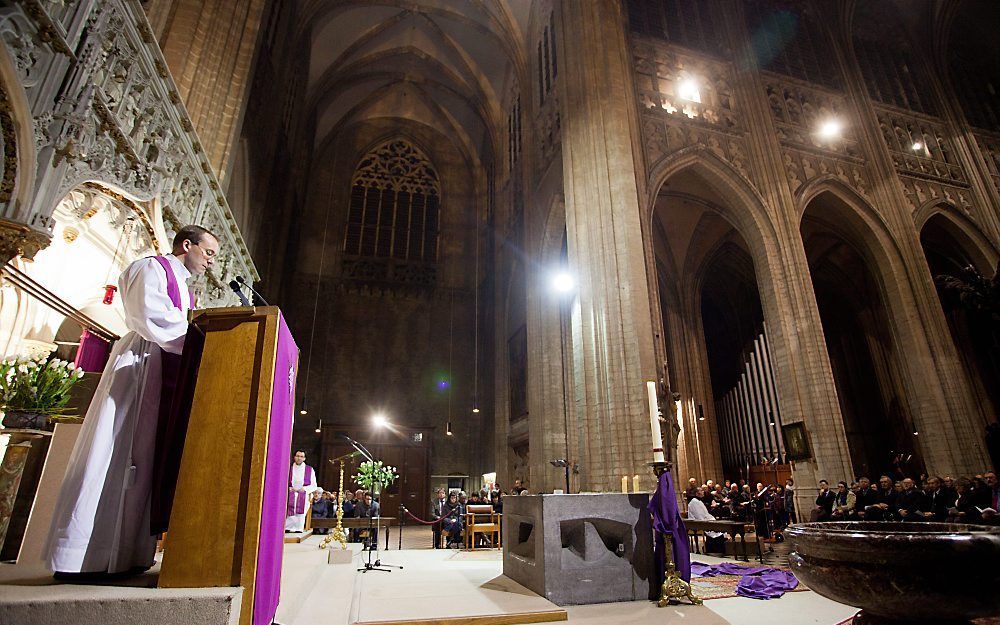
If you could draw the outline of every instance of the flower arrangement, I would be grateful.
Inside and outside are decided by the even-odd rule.
[[[75,364],[59,359],[46,360],[42,358],[26,359],[6,359],[0,362],[0,406],[7,415],[16,412],[50,416],[62,414],[70,398],[70,390],[84,374],[83,370],[77,368]]]
[[[370,461],[365,461],[359,465],[357,474],[353,476],[354,481],[365,489],[374,493],[380,492],[386,487],[392,484],[398,476],[395,466],[387,466],[381,461],[374,462]]]

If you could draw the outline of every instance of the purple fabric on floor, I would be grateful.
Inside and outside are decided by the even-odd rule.
[[[690,582],[691,574],[691,563],[687,532],[680,514],[670,471],[666,471],[660,475],[656,491],[650,499],[647,508],[653,518],[653,526],[656,531],[656,540],[654,549],[658,570],[659,580],[661,584],[664,574],[662,570],[664,559],[664,547],[662,535],[669,534],[672,543],[674,563],[681,578],[685,581]]]
[[[798,584],[797,580],[790,572],[772,569],[756,575],[744,575],[737,585],[736,592],[738,596],[759,599],[767,599],[778,598],[787,592],[796,588]]]
[[[723,575],[738,575],[742,577],[737,585],[736,592],[738,596],[760,599],[769,599],[781,597],[784,593],[797,587],[799,581],[789,572],[768,567],[750,567],[728,562],[712,565],[699,562],[691,562],[691,572],[696,577],[711,577]]]
[[[698,577],[710,577],[722,575],[736,575],[741,576],[757,574],[772,570],[768,567],[759,567],[743,566],[735,563],[725,562],[714,565],[709,565],[698,562],[692,562],[691,566],[692,574]]]

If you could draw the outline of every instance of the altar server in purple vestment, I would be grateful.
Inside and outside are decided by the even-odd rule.
[[[186,282],[192,275],[200,275],[213,266],[220,247],[217,238],[201,226],[185,226],[176,235],[170,255],[142,258],[129,265],[119,278],[118,286],[123,302],[128,333],[116,342],[86,415],[65,474],[46,549],[47,565],[59,577],[141,572],[153,565],[156,540],[150,529],[151,489],[156,438],[165,360],[181,353],[188,327],[187,316],[192,298]]]
[[[306,511],[310,503],[310,494],[317,489],[314,469],[305,463],[305,453],[300,450],[295,452],[293,462],[290,468],[289,477],[289,488],[286,511],[285,532],[304,532]]]

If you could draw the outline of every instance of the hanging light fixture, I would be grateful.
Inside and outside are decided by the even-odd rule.
[[[453,335],[454,301],[454,293],[452,291],[449,302],[449,345],[448,376],[449,384],[446,390],[448,395],[447,400],[447,413],[446,436],[453,436],[451,425],[452,417],[452,401],[453,389],[450,383],[453,379]]]
[[[322,421],[321,417],[318,421],[318,423],[317,427],[315,431],[318,435],[322,433]]]
[[[130,236],[134,225],[135,218],[131,216],[127,218],[116,248],[105,282],[104,295],[101,302],[105,305],[113,305],[115,294],[117,290],[117,286],[112,283],[113,274],[118,266],[120,254],[122,254],[123,244],[130,240]]]
[[[309,354],[306,369],[306,378],[303,390],[303,398],[299,415],[308,415],[307,403],[312,360],[314,351],[314,342],[319,299],[325,262],[325,255],[327,244],[328,230],[330,215],[333,211],[327,211],[324,226],[317,280],[309,342]]]
[[[476,215],[476,227],[474,232],[475,240],[475,263],[474,286],[475,295],[474,302],[474,393],[472,413],[477,414],[481,411],[478,404],[478,376],[479,354],[479,317],[480,313],[479,302],[479,290],[480,284],[479,280],[480,266],[480,246],[479,215],[477,210]]]

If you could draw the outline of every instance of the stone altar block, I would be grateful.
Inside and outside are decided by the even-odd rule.
[[[503,571],[506,576],[558,605],[588,604],[653,599],[658,597],[653,554],[653,534],[650,515],[646,509],[650,494],[593,493],[576,494],[514,496],[504,497],[503,533]]]

